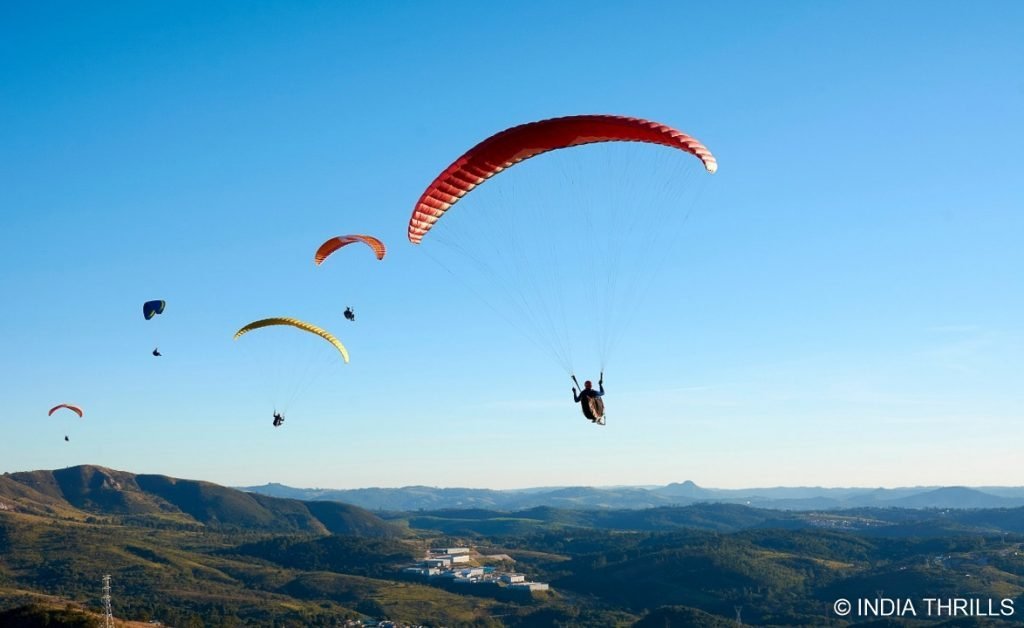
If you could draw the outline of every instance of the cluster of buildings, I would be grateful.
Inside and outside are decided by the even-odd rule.
[[[545,583],[527,581],[524,574],[499,571],[490,566],[476,566],[471,556],[471,549],[467,547],[450,547],[446,548],[431,549],[420,563],[403,569],[403,573],[421,576],[431,580],[449,581],[459,584],[489,584],[516,590],[533,592],[549,590],[549,584]]]

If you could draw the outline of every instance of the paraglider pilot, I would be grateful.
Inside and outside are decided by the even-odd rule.
[[[599,380],[599,391],[592,389],[592,382],[588,380],[584,382],[584,389],[578,392],[576,387],[572,388],[573,395],[575,403],[580,403],[585,417],[592,422],[597,423],[601,423],[603,419],[603,403],[599,398],[606,394],[603,385],[603,371]]]
[[[273,423],[274,427],[278,427],[282,425],[284,421],[284,416],[279,413],[275,411],[273,414]]]
[[[159,352],[158,348],[154,348],[153,352],[152,350],[152,355],[158,357],[163,355]]]
[[[351,307],[347,307],[343,314],[346,319],[350,321],[355,321],[355,316],[354,312]]]

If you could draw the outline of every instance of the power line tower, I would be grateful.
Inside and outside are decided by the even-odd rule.
[[[104,628],[114,628],[114,624],[111,605],[110,584],[111,576],[108,574],[103,576],[103,595],[102,600],[104,604]]]
[[[736,613],[736,626],[743,626],[741,615],[742,607],[738,605],[733,607]]]

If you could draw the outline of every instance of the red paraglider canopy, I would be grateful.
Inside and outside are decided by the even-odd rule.
[[[82,409],[76,406],[68,404],[59,404],[48,411],[48,416],[52,416],[58,409],[65,408],[70,410],[76,413],[79,417],[83,417],[84,414]]]
[[[659,123],[637,118],[607,115],[580,115],[532,122],[502,131],[477,144],[443,171],[426,189],[415,206],[408,227],[408,239],[417,244],[434,224],[451,206],[481,183],[505,169],[522,161],[549,151],[592,143],[622,141],[651,143],[679,149],[694,155],[701,160],[709,174],[717,171],[717,163],[710,151],[695,139],[675,129]]]

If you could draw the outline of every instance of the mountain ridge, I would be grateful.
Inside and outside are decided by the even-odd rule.
[[[543,506],[573,509],[640,509],[664,506],[678,506],[709,502],[738,504],[777,510],[835,510],[864,507],[939,508],[969,509],[974,508],[1012,508],[1024,505],[1024,487],[986,487],[940,486],[883,488],[875,487],[782,487],[739,489],[704,488],[688,480],[657,487],[625,486],[603,487],[568,486],[502,489],[414,486],[395,488],[374,487],[353,489],[297,488],[278,483],[235,488],[243,491],[312,502],[331,501],[351,504],[373,511],[404,511],[481,508],[514,511]]]
[[[186,525],[219,528],[235,527],[273,532],[299,532],[317,534],[354,534],[366,536],[396,537],[403,535],[399,529],[361,507],[335,502],[308,503],[296,499],[280,498],[224,487],[211,482],[181,479],[157,474],[135,474],[96,465],[81,465],[58,470],[6,473],[0,476],[0,510],[83,520],[99,516],[141,517],[167,525]]]

